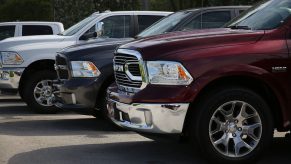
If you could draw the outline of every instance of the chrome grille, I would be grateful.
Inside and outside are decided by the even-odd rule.
[[[116,53],[114,57],[114,65],[115,75],[116,81],[118,85],[126,87],[139,88],[142,86],[141,74],[139,62],[138,58],[136,56],[129,54],[120,53]]]
[[[67,62],[66,58],[59,54],[56,57],[55,70],[56,68],[57,74],[59,79],[68,79],[69,77],[69,73],[68,69]]]
[[[140,64],[130,64],[129,66],[128,64],[128,69],[130,73],[134,76],[141,76],[139,65]]]

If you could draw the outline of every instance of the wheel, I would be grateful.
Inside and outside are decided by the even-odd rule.
[[[32,110],[38,113],[48,114],[52,114],[57,113],[60,109],[56,108],[53,104],[53,91],[52,80],[56,79],[56,73],[53,71],[46,70],[42,70],[34,73],[30,75],[30,77],[26,79],[24,86],[23,93],[23,98],[24,100]]]
[[[237,87],[229,88],[217,90],[206,95],[196,107],[197,112],[193,112],[191,124],[190,138],[193,142],[192,143],[198,144],[198,147],[203,155],[213,162],[220,163],[237,163],[254,162],[269,147],[273,137],[274,128],[273,127],[273,120],[271,112],[265,100],[251,90]]]

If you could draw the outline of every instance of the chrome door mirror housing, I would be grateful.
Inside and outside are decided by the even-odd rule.
[[[95,26],[96,37],[99,38],[97,37],[102,37],[104,33],[104,23],[102,22],[97,22]]]

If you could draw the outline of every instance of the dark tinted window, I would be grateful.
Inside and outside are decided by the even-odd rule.
[[[150,26],[154,23],[161,19],[162,18],[164,17],[162,16],[155,16],[143,15],[139,15],[138,18],[139,28],[139,32],[143,31],[144,30]]]
[[[22,30],[22,34],[23,36],[38,35],[52,35],[53,33],[53,31],[51,27],[50,26],[38,25],[23,25]]]
[[[104,35],[105,37],[114,38],[124,38],[131,37],[130,32],[131,31],[130,28],[131,21],[130,20],[131,17],[129,16],[113,16],[103,19],[102,21],[104,24]]]
[[[66,36],[70,36],[74,35],[82,29],[91,22],[100,16],[99,14],[94,14],[84,19],[76,24],[72,26],[68,29],[63,32],[62,35]]]
[[[263,1],[255,5],[246,12],[227,24],[226,27],[234,28],[235,26],[236,28],[243,27],[248,27],[249,29],[256,30],[268,30],[273,29],[278,27],[288,19],[290,18],[291,14],[291,0],[270,0],[266,1]]]
[[[162,34],[168,32],[175,30],[176,27],[180,24],[184,22],[187,18],[191,16],[192,12],[190,11],[180,11],[182,12],[177,12],[170,15],[162,19],[150,27],[139,34],[138,37],[145,37],[149,36]]]
[[[85,33],[85,34],[92,33],[96,32],[96,27],[95,26],[97,25],[92,26],[89,30],[88,29]]]
[[[211,12],[208,12],[196,17],[193,19],[188,23],[182,27],[181,28],[180,30],[188,30],[195,29],[216,28],[220,28],[232,19],[230,11],[215,11]]]
[[[2,40],[10,37],[14,37],[15,33],[15,26],[0,26],[0,40]]]
[[[214,12],[210,12],[203,14],[202,19],[202,28],[217,28],[221,27],[231,20],[231,12],[229,11],[218,11]]]

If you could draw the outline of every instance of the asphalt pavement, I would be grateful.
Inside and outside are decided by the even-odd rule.
[[[191,146],[186,143],[181,143],[175,140],[162,140],[154,141],[133,132],[121,130],[112,125],[104,120],[93,118],[95,117],[80,115],[68,112],[63,112],[56,115],[45,115],[35,114],[29,110],[27,106],[16,97],[2,97],[0,100],[0,163],[17,164],[77,164],[81,163],[114,164],[177,164],[190,163],[203,164],[205,163],[198,153],[192,152]],[[291,144],[290,140],[283,137],[284,133],[276,133],[270,153],[266,154],[259,163],[262,164],[291,164]]]

